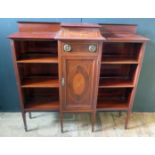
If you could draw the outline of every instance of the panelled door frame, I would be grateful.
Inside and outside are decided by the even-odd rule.
[[[63,111],[73,111],[77,112],[84,111],[93,111],[94,107],[92,106],[96,103],[92,103],[97,101],[95,99],[95,95],[96,79],[97,71],[96,69],[98,64],[97,63],[98,57],[94,56],[96,57],[88,56],[65,56],[61,57],[61,69],[62,67],[61,79],[61,81],[63,77],[64,79],[64,85],[63,87],[61,83],[61,89],[62,101],[61,99],[62,103],[61,104]],[[67,72],[67,62],[68,60],[71,61],[69,60],[73,61],[71,60],[80,61],[90,61],[88,60],[92,61],[92,74],[91,72],[92,79],[90,80],[91,82],[91,86],[89,87],[88,85],[89,93],[90,93],[89,96],[90,97],[89,100],[90,104],[89,102],[86,106],[79,105],[81,106],[78,106],[68,107],[67,102],[68,102],[67,99],[67,87],[69,87],[65,84],[67,84],[67,75],[68,77]]]

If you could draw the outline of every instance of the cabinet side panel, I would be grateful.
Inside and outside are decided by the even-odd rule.
[[[131,112],[133,105],[135,96],[137,88],[139,78],[142,66],[143,59],[144,57],[144,53],[146,45],[146,42],[144,42],[141,47],[139,55],[139,63],[136,70],[134,78],[134,84],[135,86],[132,91],[129,103],[129,109]]]
[[[19,73],[18,67],[16,61],[16,54],[15,43],[12,39],[11,41],[12,55],[14,68],[16,79],[16,81],[18,89],[19,96],[20,102],[21,110],[24,111],[24,100],[21,87],[21,83]]]

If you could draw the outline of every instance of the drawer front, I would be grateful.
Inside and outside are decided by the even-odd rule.
[[[94,42],[85,42],[79,41],[81,42],[71,42],[67,41],[69,42],[65,41],[67,42],[62,42],[61,51],[63,52],[60,54],[69,55],[79,55],[77,54],[82,55],[80,54],[86,55],[93,56],[98,54],[98,43]]]

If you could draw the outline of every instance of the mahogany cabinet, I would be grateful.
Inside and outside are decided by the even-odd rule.
[[[125,128],[127,128],[129,117],[131,113],[141,68],[144,55],[145,46],[148,39],[135,33],[136,32],[137,25],[109,24],[68,24],[41,22],[19,22],[19,32],[10,35],[14,65],[18,88],[21,108],[25,129],[27,132],[26,113],[28,111],[31,118],[31,112],[36,111],[59,111],[60,113],[61,131],[63,131],[63,121],[64,113],[70,112],[74,113],[79,112],[87,112],[91,114],[92,126],[92,131],[94,131],[97,111],[127,111],[127,116],[125,122]]]

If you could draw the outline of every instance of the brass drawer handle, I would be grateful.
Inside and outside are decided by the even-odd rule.
[[[72,49],[71,45],[67,44],[65,44],[64,47],[64,51],[66,52],[70,52]]]
[[[93,45],[89,45],[89,52],[93,52],[92,53],[96,52],[97,48],[95,44],[91,44]]]

